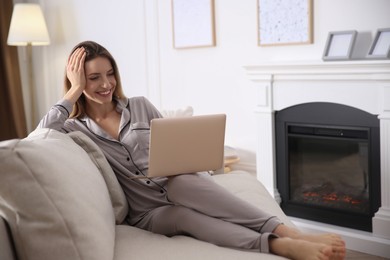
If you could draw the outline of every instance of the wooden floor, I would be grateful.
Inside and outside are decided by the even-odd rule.
[[[347,254],[345,259],[348,260],[383,260],[387,259],[386,260],[390,259],[390,255],[389,258],[385,258],[371,255],[366,254],[355,251],[347,250]]]

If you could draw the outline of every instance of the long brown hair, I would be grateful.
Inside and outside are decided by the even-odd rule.
[[[107,58],[110,62],[113,68],[115,77],[117,83],[113,96],[119,99],[126,98],[123,92],[122,86],[118,69],[116,62],[112,55],[104,47],[97,43],[92,41],[85,41],[76,45],[71,52],[70,56],[77,49],[84,46],[86,53],[85,62],[86,62],[98,57],[102,57]],[[70,118],[77,118],[81,117],[85,115],[85,107],[86,103],[84,94],[83,93],[73,106],[73,109],[70,115]],[[71,87],[71,83],[67,77],[66,73],[65,71],[64,89],[65,93],[68,92]]]

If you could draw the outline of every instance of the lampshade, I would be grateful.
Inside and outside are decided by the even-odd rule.
[[[42,11],[38,4],[25,3],[21,4],[15,4],[11,20],[7,43],[10,45],[25,45],[29,44],[34,45],[46,45],[50,44],[50,41],[46,25]]]

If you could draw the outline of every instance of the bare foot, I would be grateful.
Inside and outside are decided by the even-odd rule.
[[[331,246],[334,254],[334,257],[330,258],[333,260],[341,260],[345,258],[346,252],[345,243],[339,235],[333,234],[317,234],[319,235],[311,234],[300,234],[302,235],[298,235],[298,238],[308,241],[316,242],[319,243],[323,243]]]
[[[311,242],[319,243],[331,246],[334,254],[331,259],[334,260],[341,260],[345,258],[346,252],[345,243],[339,235],[333,234],[311,234],[303,233],[293,228],[283,225],[279,225],[273,232],[281,237],[288,237],[294,239],[299,239]]]
[[[334,259],[334,254],[331,246],[324,244],[312,242],[307,241],[298,239],[293,239],[286,237],[282,238],[275,238],[270,240],[270,248],[271,252],[277,255],[286,257],[290,259],[299,260],[330,260]]]

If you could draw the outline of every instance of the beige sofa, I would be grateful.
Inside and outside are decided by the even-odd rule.
[[[0,260],[18,259],[22,260],[29,259],[82,260],[163,259],[244,259],[284,259],[276,256],[220,247],[185,236],[166,237],[123,224],[128,208],[124,195],[110,167],[101,151],[90,139],[80,132],[64,134],[48,129],[41,129],[31,133],[28,138],[0,142]],[[292,225],[260,182],[248,173],[240,171],[235,171],[228,174],[214,175],[213,177],[217,183],[227,188],[240,197],[279,216],[286,224]]]

